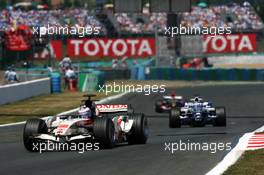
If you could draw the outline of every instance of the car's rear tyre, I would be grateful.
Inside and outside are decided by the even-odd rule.
[[[163,111],[161,108],[162,102],[163,101],[160,100],[156,101],[155,106],[155,112],[160,113],[164,112]]]
[[[29,151],[34,152],[39,151],[33,146],[38,144],[36,143],[39,142],[35,139],[33,137],[39,134],[42,134],[47,133],[48,129],[46,124],[44,120],[36,118],[32,119],[29,119],[26,123],[24,127],[23,137],[23,141],[25,148]]]
[[[127,135],[128,143],[131,144],[145,144],[148,138],[149,133],[148,124],[147,118],[142,114],[132,114],[129,116],[129,120],[133,120],[133,124],[131,130],[131,132]]]
[[[130,104],[129,107],[127,111],[128,114],[133,114],[134,113],[134,109]]]
[[[226,112],[224,107],[216,107],[216,117],[213,124],[215,126],[219,126],[223,127],[226,126]]]
[[[172,128],[179,128],[181,127],[180,112],[178,109],[172,109],[169,114],[169,127]]]
[[[115,130],[114,125],[111,119],[106,117],[101,117],[103,118],[96,118],[94,122],[93,130],[95,139],[99,144],[100,148],[102,148],[109,149],[114,147],[115,145]]]

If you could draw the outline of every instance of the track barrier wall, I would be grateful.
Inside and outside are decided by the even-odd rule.
[[[15,102],[29,98],[35,96],[43,95],[52,93],[51,92],[51,87],[50,78],[45,78],[41,79],[35,80],[25,82],[0,86],[0,105],[10,103]]]
[[[130,79],[131,75],[131,73],[130,69],[118,69],[112,70],[112,69],[110,70],[101,70],[101,73],[102,71],[104,75],[104,79],[109,81],[113,80],[124,79]]]

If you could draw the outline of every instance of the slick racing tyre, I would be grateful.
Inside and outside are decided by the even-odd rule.
[[[44,120],[35,118],[33,119],[29,119],[26,123],[24,128],[23,137],[23,142],[25,147],[28,151],[35,152],[39,150],[34,149],[34,145],[38,144],[37,143],[37,140],[33,138],[35,136],[39,134],[43,134],[47,133],[48,129],[46,124]]]
[[[129,107],[127,113],[129,114],[133,114],[134,113],[134,109],[133,109],[132,105],[129,105]]]
[[[163,101],[160,100],[156,101],[155,106],[155,112],[160,113],[164,112],[163,111],[161,108],[162,102]]]
[[[115,145],[115,131],[114,124],[111,119],[105,116],[105,117],[100,118],[96,118],[94,122],[93,130],[95,139],[99,144],[100,147],[102,148],[109,149],[114,147]]]
[[[127,135],[128,143],[131,144],[145,144],[148,138],[149,131],[148,126],[148,122],[146,117],[142,114],[133,114],[129,116],[129,120],[133,120],[133,124],[131,130],[131,132]]]
[[[180,112],[178,109],[172,109],[169,114],[169,127],[172,128],[179,128],[181,127]]]
[[[215,126],[222,126],[222,127],[226,126],[226,112],[224,107],[216,107],[216,117],[213,124]]]

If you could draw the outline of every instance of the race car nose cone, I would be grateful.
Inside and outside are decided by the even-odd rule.
[[[201,118],[201,115],[200,114],[196,114],[196,118]]]

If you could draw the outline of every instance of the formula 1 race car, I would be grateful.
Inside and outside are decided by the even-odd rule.
[[[23,138],[25,148],[30,151],[35,151],[32,146],[37,144],[49,141],[58,143],[83,142],[94,142],[98,143],[100,148],[113,148],[118,143],[128,142],[130,144],[145,144],[148,137],[148,125],[147,118],[142,114],[134,113],[127,104],[96,104],[90,100],[92,95],[88,95],[88,99],[85,101],[85,105],[81,106],[76,114],[55,116],[51,117],[46,120],[38,119],[30,119],[25,123]]]
[[[155,106],[155,112],[160,113],[167,112],[171,111],[172,108],[176,108],[183,107],[184,105],[184,101],[182,96],[176,96],[175,93],[170,94],[172,95],[163,96],[163,99],[159,100],[156,101]]]
[[[170,128],[178,128],[182,125],[200,126],[204,126],[207,124],[213,124],[213,126],[226,126],[226,115],[225,108],[223,107],[213,107],[213,105],[212,104],[208,102],[204,102],[203,99],[197,96],[197,97],[190,99],[190,101],[186,102],[183,107],[179,108],[176,108],[172,109],[169,115],[169,124]]]

